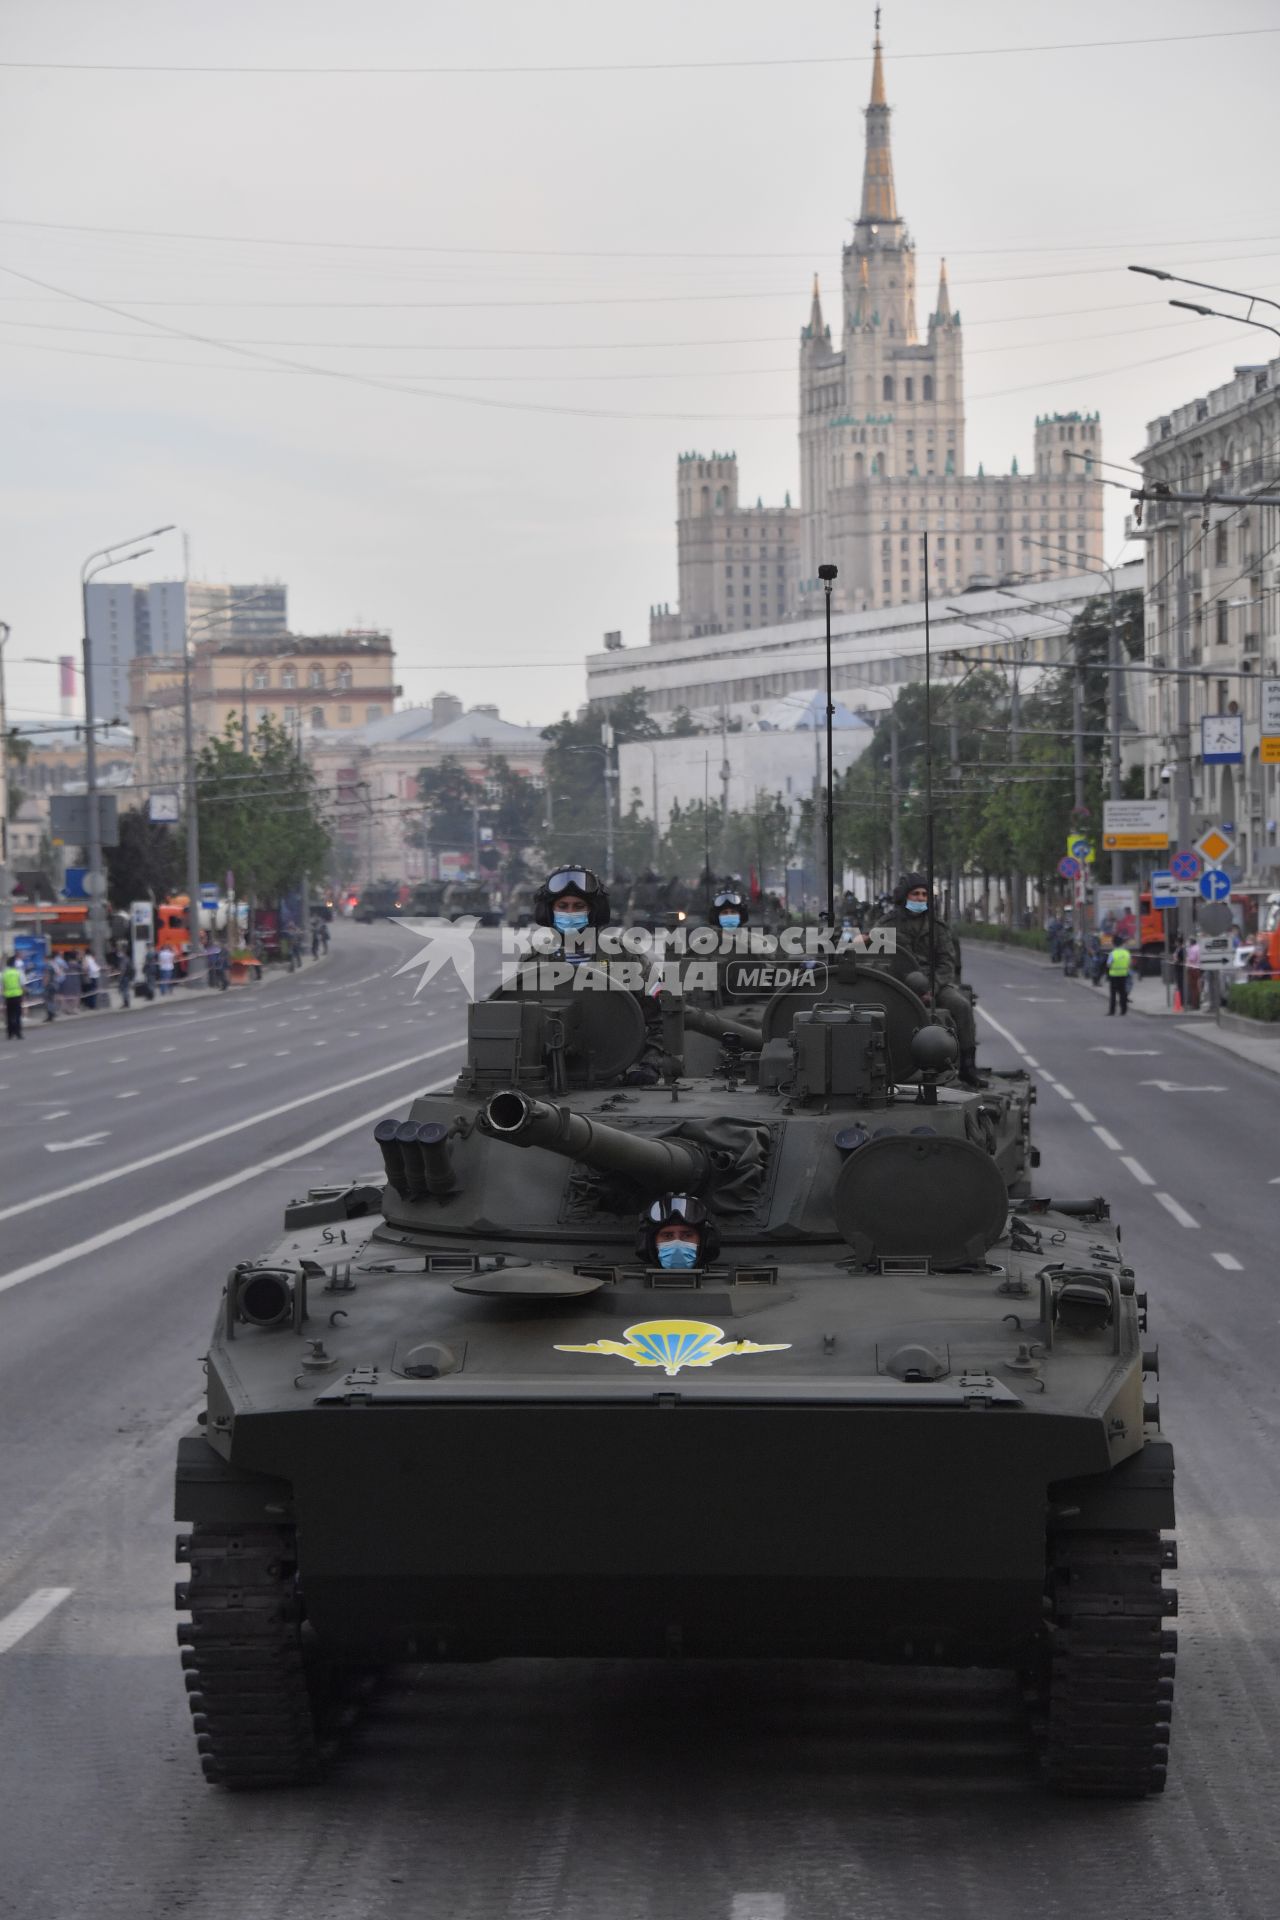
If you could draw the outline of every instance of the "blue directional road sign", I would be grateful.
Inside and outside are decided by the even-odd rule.
[[[1201,896],[1207,901],[1218,901],[1226,899],[1230,895],[1232,882],[1229,874],[1225,869],[1215,868],[1204,873],[1200,880],[1199,887]]]
[[[1200,862],[1198,856],[1188,849],[1175,854],[1170,863],[1170,872],[1175,879],[1194,880],[1200,876]]]

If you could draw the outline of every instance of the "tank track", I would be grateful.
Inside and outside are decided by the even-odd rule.
[[[176,1606],[192,1616],[176,1630],[205,1780],[233,1789],[305,1785],[319,1778],[325,1756],[323,1735],[332,1699],[325,1666],[305,1644],[294,1531],[290,1526],[222,1526],[199,1524],[176,1540],[176,1559],[190,1567],[190,1578],[176,1586]]]
[[[1176,1565],[1176,1545],[1154,1532],[1078,1532],[1050,1536],[1047,1566],[1048,1624],[1036,1689],[1042,1770],[1047,1786],[1063,1794],[1132,1799],[1163,1791],[1166,1780],[1177,1636],[1162,1623],[1177,1612],[1177,1593],[1163,1586],[1162,1575]]]

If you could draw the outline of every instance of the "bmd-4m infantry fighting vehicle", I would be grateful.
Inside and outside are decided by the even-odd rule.
[[[1102,1200],[1030,1197],[1029,1081],[1009,1073],[978,1094],[952,1084],[953,1040],[900,983],[847,968],[824,995],[779,993],[756,1034],[701,1031],[702,1072],[686,1071],[681,1001],[663,997],[657,1086],[619,1084],[656,1037],[637,997],[595,976],[599,991],[507,993],[471,1008],[468,1062],[453,1092],[426,1094],[375,1129],[384,1172],[292,1202],[281,1241],[228,1275],[208,1356],[207,1413],[181,1447],[177,1479],[182,1657],[206,1776],[227,1786],[283,1786],[317,1777],[353,1675],[382,1663],[520,1656],[797,1656],[1008,1668],[1021,1676],[1046,1784],[1066,1792],[1138,1798],[1164,1785],[1172,1688],[1172,1460],[1149,1384],[1145,1297]],[[640,1209],[668,1191],[700,1196],[718,1229],[719,1248],[692,1270],[665,1270],[636,1250]]]

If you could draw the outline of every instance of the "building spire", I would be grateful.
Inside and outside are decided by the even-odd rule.
[[[945,256],[941,262],[939,282],[935,308],[935,317],[939,320],[949,320],[952,316]]]
[[[821,304],[818,273],[814,272],[811,311],[808,329],[809,337],[816,339],[821,338],[825,331]]]
[[[866,152],[860,221],[878,224],[898,222],[889,135],[889,116],[879,28],[879,8],[877,8],[872,83],[870,101],[866,111]]]

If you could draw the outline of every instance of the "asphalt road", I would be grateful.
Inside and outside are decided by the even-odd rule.
[[[1274,1916],[1280,1879],[1275,1728],[1280,1723],[1279,1326],[1275,1301],[1279,1082],[1163,1022],[1107,1020],[1103,1001],[1026,957],[971,953],[987,1063],[1035,1062],[1041,1192],[1109,1195],[1151,1300],[1166,1424],[1179,1450],[1181,1654],[1170,1785],[1162,1800],[1123,1808],[1045,1801],[1036,1786],[1009,1684],[999,1675],[877,1673],[846,1666],[514,1662],[403,1671],[372,1705],[347,1755],[319,1790],[251,1798],[210,1791],[197,1769],[173,1635],[172,1450],[200,1400],[200,1362],[224,1271],[272,1237],[284,1201],[309,1183],[372,1169],[371,1122],[458,1067],[465,998],[457,984],[392,977],[410,945],[404,928],[341,926],[329,961],[259,991],[36,1033],[0,1057],[0,1913],[28,1920],[448,1916],[448,1920],[837,1920],[870,1916]]]

